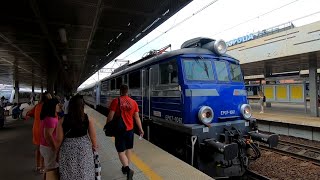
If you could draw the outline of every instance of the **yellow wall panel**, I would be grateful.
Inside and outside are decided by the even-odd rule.
[[[303,99],[303,85],[291,85],[290,92],[291,96],[291,100],[292,99],[300,100]]]
[[[287,99],[287,86],[285,85],[280,85],[276,87],[277,89],[277,99]]]
[[[273,99],[274,97],[274,93],[273,88],[275,87],[271,86],[265,86],[264,89],[264,93],[267,99]]]

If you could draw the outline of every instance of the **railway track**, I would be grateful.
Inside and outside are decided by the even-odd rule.
[[[262,149],[269,150],[276,152],[276,153],[288,156],[288,155],[292,157],[293,158],[305,161],[308,161],[318,166],[320,166],[320,148],[315,147],[301,144],[291,142],[282,140],[280,140],[278,144],[278,147],[274,148],[270,148],[266,145],[264,144],[260,144],[260,146]]]
[[[271,180],[271,179],[256,172],[248,169],[247,170],[245,175],[248,180]]]

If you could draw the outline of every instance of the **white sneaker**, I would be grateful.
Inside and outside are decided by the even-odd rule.
[[[264,113],[262,110],[260,113]]]

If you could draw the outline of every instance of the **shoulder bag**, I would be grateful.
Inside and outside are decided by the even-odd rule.
[[[126,130],[126,126],[122,118],[121,113],[120,102],[120,98],[118,98],[118,106],[120,113],[120,115],[117,115],[115,114],[112,120],[105,125],[103,130],[104,130],[106,136],[112,137],[113,136],[124,133]]]

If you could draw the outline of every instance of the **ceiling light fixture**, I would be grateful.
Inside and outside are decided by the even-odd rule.
[[[67,39],[66,32],[65,28],[60,28],[59,31],[60,38],[62,43],[67,43]]]
[[[65,61],[67,61],[67,56],[66,55],[62,55],[62,59]]]

